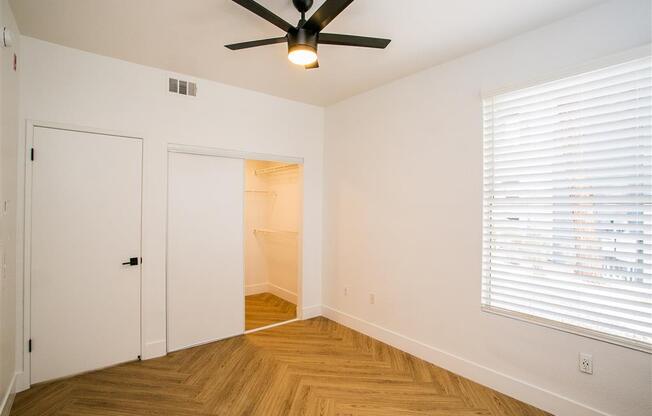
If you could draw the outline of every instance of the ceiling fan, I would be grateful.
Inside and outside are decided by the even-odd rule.
[[[226,45],[224,46],[232,50],[236,50],[287,42],[288,46],[288,58],[292,63],[303,66],[307,69],[314,69],[319,67],[317,52],[318,44],[364,47],[383,49],[392,41],[388,39],[339,34],[323,33],[323,29],[348,6],[354,1],[352,0],[327,0],[307,21],[304,14],[313,6],[313,0],[293,0],[294,7],[302,14],[298,24],[294,26],[253,0],[233,0],[233,1],[286,32],[285,36]]]

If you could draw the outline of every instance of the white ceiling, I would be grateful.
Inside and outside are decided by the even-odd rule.
[[[386,50],[381,50],[322,45],[319,50],[321,69],[309,71],[288,62],[286,45],[280,44],[239,51],[228,51],[223,44],[284,35],[279,29],[229,0],[9,0],[22,34],[75,48],[146,65],[230,84],[312,104],[327,105],[417,71],[489,45],[600,3],[603,0],[356,0],[327,27],[327,32],[384,37],[394,39]],[[290,0],[259,0],[262,4],[290,22],[295,24],[299,17]],[[308,16],[325,1],[317,0]]]

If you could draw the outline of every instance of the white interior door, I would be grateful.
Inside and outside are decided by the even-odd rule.
[[[169,152],[168,201],[168,260],[167,271],[168,315],[168,350],[173,351],[237,335],[244,332],[244,270],[243,225],[244,160],[237,159]]]
[[[122,265],[132,257],[140,259],[141,241],[141,209],[142,141],[137,139],[49,128],[35,127],[33,136],[34,160],[31,164],[32,171],[30,261],[31,291],[31,336],[33,343],[31,358],[31,384],[137,359],[140,353],[140,298],[141,276],[140,265]]]

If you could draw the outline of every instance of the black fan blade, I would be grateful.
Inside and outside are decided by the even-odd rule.
[[[287,32],[294,27],[291,24],[267,9],[255,1],[253,0],[232,0],[236,3],[252,12],[262,18],[273,24],[281,29],[286,32]]]
[[[225,45],[226,48],[233,50],[237,50],[255,47],[274,44],[287,42],[287,37],[277,37],[279,38],[274,38],[258,40],[251,41]]]
[[[312,64],[306,65],[305,68],[306,70],[315,69],[319,68],[319,63],[320,62],[316,61]]]
[[[318,9],[302,27],[313,32],[319,32],[325,28],[331,21],[353,2],[353,0],[326,0],[324,4]]]
[[[391,41],[390,39],[386,39],[360,36],[324,33],[320,33],[318,36],[318,44],[326,44],[346,46],[350,46],[374,48],[385,49]]]

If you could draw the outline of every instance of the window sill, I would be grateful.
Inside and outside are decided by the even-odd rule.
[[[494,314],[521,321],[585,337],[597,340],[643,352],[648,354],[652,354],[652,344],[637,341],[584,328],[522,313],[486,305],[482,305],[481,308],[483,312]]]

